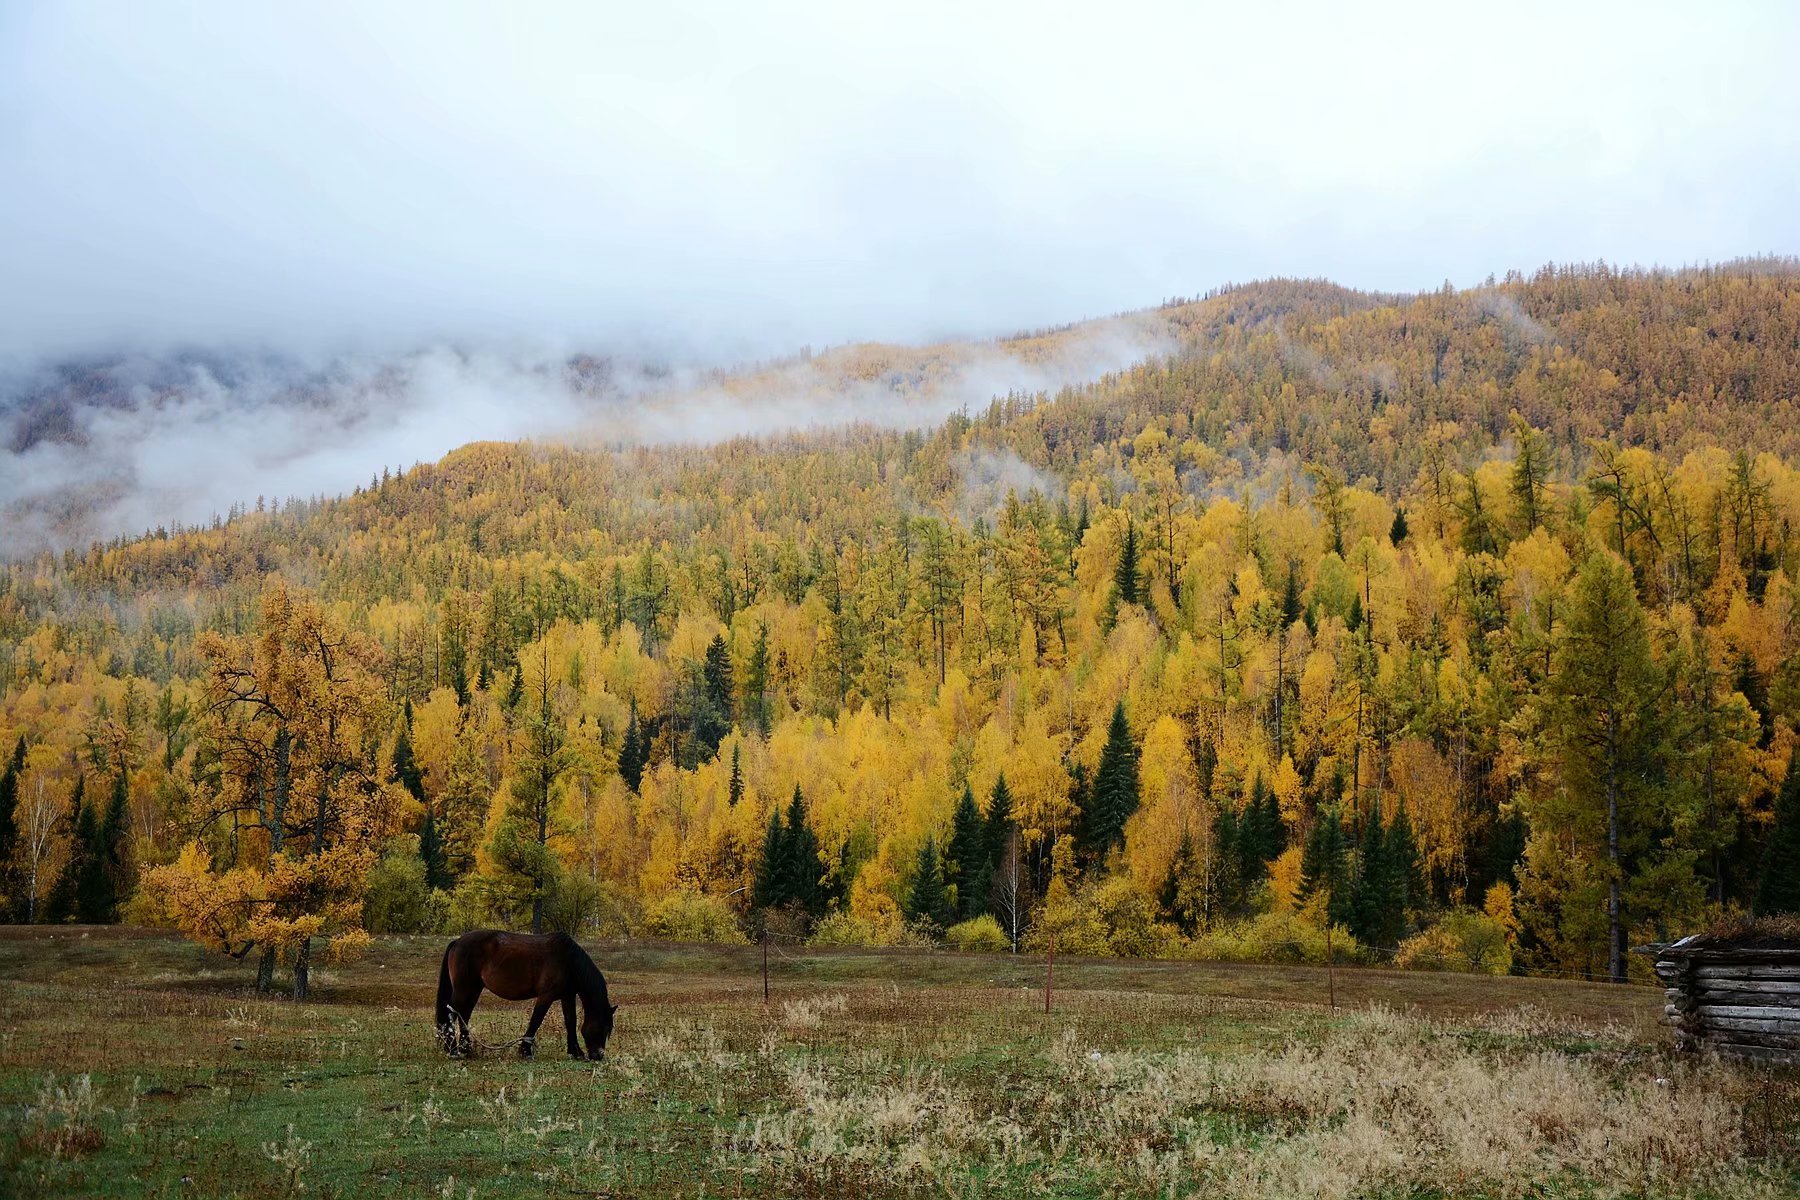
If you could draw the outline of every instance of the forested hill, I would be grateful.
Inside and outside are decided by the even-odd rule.
[[[261,506],[227,521],[10,565],[0,579],[0,736],[25,748],[11,777],[8,895],[19,916],[136,914],[228,942],[352,944],[365,920],[382,926],[419,875],[413,923],[544,920],[731,937],[737,920],[777,909],[827,939],[898,940],[993,916],[1010,940],[1059,928],[1059,946],[1096,952],[1264,954],[1340,923],[1375,957],[1606,973],[1623,941],[1688,928],[1730,906],[1792,907],[1780,853],[1800,854],[1800,798],[1776,805],[1800,711],[1791,577],[1800,504],[1800,263],[1759,260],[1679,273],[1557,267],[1467,291],[1384,298],[1308,281],[1256,283],[1154,311],[1171,351],[1079,388],[1004,396],[920,432],[867,424],[705,445],[476,444],[340,499]],[[860,352],[835,360],[845,380],[890,375],[909,352]]]

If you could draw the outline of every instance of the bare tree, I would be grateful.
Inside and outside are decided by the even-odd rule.
[[[27,923],[35,923],[38,902],[43,886],[43,867],[47,860],[51,842],[61,815],[58,802],[52,797],[46,797],[44,778],[39,773],[29,800],[25,807],[25,842],[28,864]]]
[[[1011,942],[1013,953],[1018,953],[1031,905],[1030,883],[1023,866],[1019,830],[1014,826],[1008,829],[999,859],[996,863],[990,888],[990,907]]]

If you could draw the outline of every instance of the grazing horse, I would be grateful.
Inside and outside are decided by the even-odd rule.
[[[536,999],[519,1051],[522,1057],[532,1058],[538,1030],[553,1002],[562,1001],[569,1056],[580,1060],[584,1055],[576,1039],[575,1003],[579,997],[583,1010],[581,1033],[590,1060],[602,1060],[618,1006],[610,1003],[604,977],[589,955],[566,933],[535,935],[478,929],[462,935],[448,945],[441,964],[435,1016],[440,1041],[453,1057],[471,1052],[470,1015],[484,987],[505,1000]]]

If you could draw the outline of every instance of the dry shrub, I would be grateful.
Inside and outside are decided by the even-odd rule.
[[[76,1157],[92,1153],[104,1147],[107,1139],[96,1123],[96,1104],[90,1076],[84,1074],[63,1085],[53,1075],[47,1075],[40,1086],[34,1103],[25,1109],[26,1128],[21,1131],[19,1141],[21,1152],[28,1155],[43,1155],[54,1158]]]

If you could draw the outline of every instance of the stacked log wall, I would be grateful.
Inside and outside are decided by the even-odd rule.
[[[1686,1050],[1710,1049],[1735,1056],[1800,1065],[1800,948],[1780,949],[1690,947],[1680,942],[1656,948],[1655,970],[1665,989],[1664,1021],[1673,1027],[1678,1048]]]

